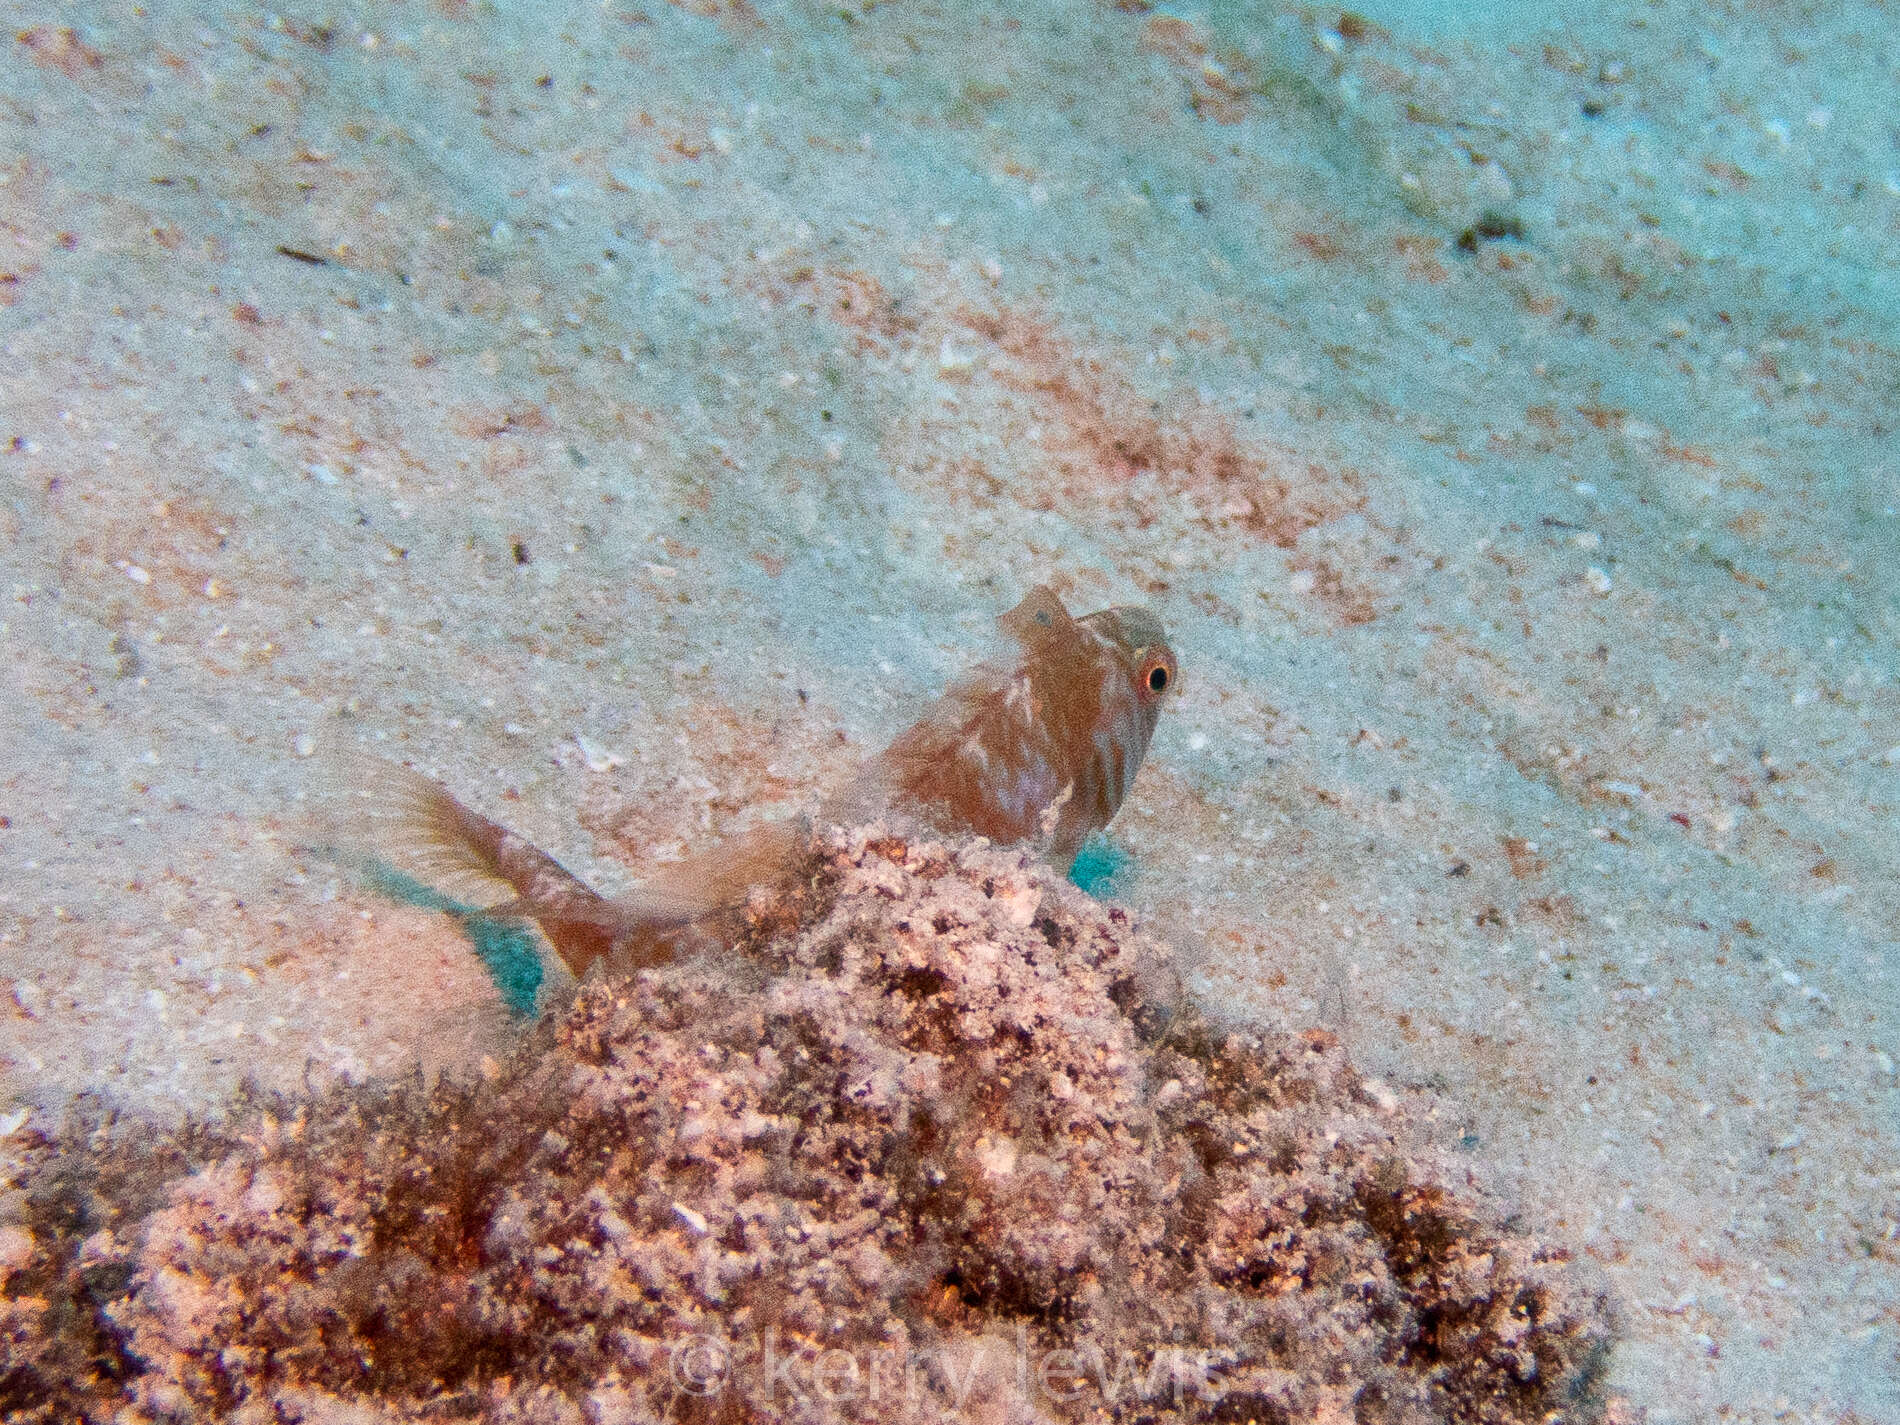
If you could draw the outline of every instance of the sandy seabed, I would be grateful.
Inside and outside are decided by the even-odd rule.
[[[7,6],[0,69],[0,624],[0,1119],[16,1177],[79,1096],[136,1124],[215,1113],[247,1079],[268,1093],[509,1068],[526,1034],[452,915],[386,898],[310,847],[329,768],[360,748],[426,768],[605,887],[833,787],[987,645],[990,619],[1041,580],[1077,609],[1144,601],[1172,630],[1184,683],[1101,860],[1120,869],[1099,888],[1174,947],[1196,1002],[1219,1023],[1270,1037],[1320,1030],[1496,1198],[1607,1281],[1618,1331],[1602,1389],[1649,1420],[1900,1420],[1900,1151],[1895,1078],[1900,746],[1896,421],[1900,171],[1889,126],[1900,33],[1883,7],[1517,11],[1466,31],[1429,12],[1051,5],[1029,12],[901,1],[872,5]],[[0,1197],[9,1292],[26,1291],[35,1218],[18,1187]]]

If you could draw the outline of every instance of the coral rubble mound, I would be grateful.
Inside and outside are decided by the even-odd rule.
[[[591,983],[507,1065],[478,1082],[348,1088],[311,1101],[251,1103],[218,1126],[153,1143],[107,1127],[60,1141],[16,1133],[0,1224],[6,1244],[0,1406],[20,1420],[440,1421],[1168,1419],[1373,1422],[1586,1420],[1601,1412],[1590,1391],[1609,1340],[1606,1307],[1558,1250],[1506,1228],[1482,1197],[1406,1146],[1402,1114],[1373,1104],[1333,1035],[1218,1037],[1177,1000],[1166,949],[1020,852],[922,842],[871,827],[829,839],[793,893],[752,907],[743,955]]]

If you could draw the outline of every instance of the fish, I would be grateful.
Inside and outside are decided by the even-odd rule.
[[[1007,641],[1007,654],[980,663],[950,685],[913,724],[865,764],[813,817],[765,823],[694,856],[661,867],[626,895],[603,896],[524,838],[466,806],[443,786],[415,770],[386,763],[355,779],[375,801],[383,851],[397,868],[490,914],[532,920],[577,980],[599,966],[625,970],[663,962],[747,902],[754,891],[790,881],[812,843],[814,828],[896,816],[937,834],[981,836],[999,844],[1028,844],[1065,872],[1090,834],[1108,826],[1129,794],[1167,701],[1178,694],[1178,664],[1161,620],[1144,606],[1115,606],[1073,618],[1053,591],[1040,584],[996,621]]]
[[[1144,607],[1122,605],[1073,619],[1048,586],[1039,586],[997,621],[1018,652],[1007,662],[986,662],[958,681],[867,766],[860,796],[883,802],[942,832],[981,835],[1001,844],[1038,840],[1046,858],[1066,872],[1089,833],[1106,828],[1127,796],[1155,731],[1162,705],[1179,680],[1177,662],[1159,618]]]

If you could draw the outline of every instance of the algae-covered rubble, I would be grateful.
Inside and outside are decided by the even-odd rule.
[[[0,1397],[10,1419],[311,1421],[1168,1418],[1352,1422],[1583,1420],[1601,1412],[1590,1388],[1610,1339],[1607,1306],[1560,1249],[1520,1234],[1476,1188],[1414,1147],[1403,1103],[1360,1082],[1333,1034],[1222,1038],[1180,1000],[1165,948],[1019,851],[922,842],[872,827],[825,840],[793,892],[753,904],[740,954],[585,983],[566,1012],[484,1080],[345,1089],[308,1102],[252,1102],[219,1125],[156,1141],[108,1124],[62,1141],[16,1133],[6,1197],[5,1365]]]

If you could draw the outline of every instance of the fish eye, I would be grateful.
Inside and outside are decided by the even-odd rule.
[[[1169,688],[1172,682],[1173,672],[1169,658],[1158,654],[1145,659],[1139,679],[1139,685],[1149,696],[1159,696]]]
[[[1168,684],[1168,674],[1164,665],[1156,665],[1149,672],[1147,679],[1147,685],[1151,692],[1159,693],[1165,691]]]

